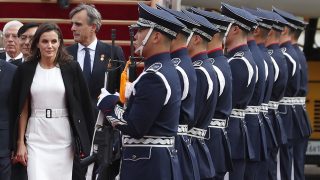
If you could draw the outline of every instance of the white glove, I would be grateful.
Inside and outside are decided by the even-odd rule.
[[[125,96],[126,100],[127,98],[128,100],[131,95],[134,89],[134,84],[130,82],[126,82]]]

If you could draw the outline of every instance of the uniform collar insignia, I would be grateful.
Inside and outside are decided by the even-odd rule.
[[[157,62],[153,64],[145,71],[150,72],[155,72],[159,71],[162,67],[162,63]]]
[[[193,66],[196,67],[200,67],[202,65],[203,61],[201,60],[197,60],[193,62]]]
[[[234,57],[243,57],[244,56],[244,52],[242,51],[240,51],[236,53],[235,52]]]
[[[181,60],[180,58],[174,58],[171,60],[174,65],[177,66],[180,64]]]
[[[208,59],[211,64],[213,65],[215,63],[215,59],[214,58],[210,58]]]

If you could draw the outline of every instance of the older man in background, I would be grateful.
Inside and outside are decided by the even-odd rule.
[[[3,29],[3,41],[5,50],[6,51],[0,54],[0,59],[3,59],[16,65],[20,64],[22,61],[22,53],[20,52],[18,34],[17,36],[18,31],[23,24],[21,22],[14,20],[7,23],[6,23]]]

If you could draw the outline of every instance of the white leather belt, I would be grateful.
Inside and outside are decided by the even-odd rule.
[[[306,101],[306,97],[295,97],[294,103],[292,104],[299,105],[305,105]]]
[[[293,98],[291,97],[283,97],[280,101],[280,105],[293,105]]]
[[[178,125],[178,133],[176,134],[181,135],[187,135],[188,131],[188,125]]]
[[[67,109],[33,109],[31,113],[31,117],[35,117],[50,118],[51,118],[68,117],[68,113]]]
[[[268,104],[266,103],[262,103],[260,107],[260,112],[268,112]]]
[[[304,97],[283,97],[280,102],[281,105],[304,105],[306,100],[306,98]]]
[[[123,135],[122,138],[122,146],[125,147],[173,147],[174,145],[175,138],[174,137],[150,136],[143,136],[143,137],[139,139],[133,138],[127,135]]]
[[[211,121],[209,126],[207,127],[212,128],[225,128],[228,126],[228,122],[227,119],[219,119],[213,118]]]
[[[244,118],[245,116],[245,110],[243,109],[232,109],[230,117],[240,118]]]
[[[278,109],[279,103],[278,101],[269,101],[268,106],[269,109],[276,110]]]
[[[260,106],[247,106],[246,110],[245,108],[245,113],[248,114],[259,114],[260,110]]]
[[[204,139],[207,130],[193,127],[193,128],[189,130],[187,135],[193,137],[200,139]]]

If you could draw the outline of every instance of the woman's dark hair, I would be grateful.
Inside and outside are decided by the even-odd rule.
[[[30,61],[39,61],[41,56],[39,48],[37,46],[40,40],[41,35],[47,32],[53,31],[57,33],[59,42],[60,42],[60,46],[58,48],[56,57],[54,61],[55,64],[64,64],[72,60],[73,59],[71,55],[69,55],[65,49],[63,39],[62,33],[60,29],[57,24],[51,23],[44,23],[40,25],[35,33],[35,34],[32,41],[31,48],[30,47],[31,54],[29,58]]]

